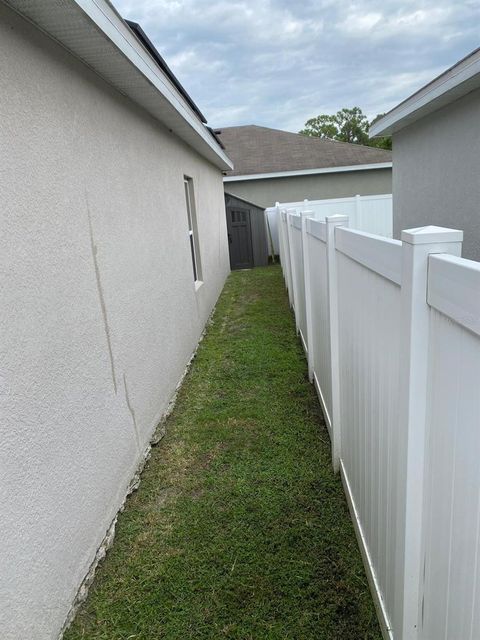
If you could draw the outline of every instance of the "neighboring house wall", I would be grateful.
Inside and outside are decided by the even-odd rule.
[[[54,42],[0,4],[0,91],[2,96],[0,128],[0,180],[2,244],[0,268],[2,274],[1,363],[2,437],[0,441],[0,625],[2,640],[51,640],[57,637],[80,584],[122,502],[155,427],[165,411],[229,272],[223,187],[221,173]],[[183,179],[185,175],[193,177],[204,283],[196,292],[193,281]]]
[[[480,261],[480,177],[478,164],[480,155],[480,130],[478,125],[480,109],[480,89],[425,117],[394,134],[393,140],[394,156],[393,191],[394,236],[398,238],[402,229],[432,224],[449,227],[454,226],[465,231],[463,249],[463,256]]]
[[[376,170],[355,171],[277,178],[246,180],[242,181],[240,175],[238,181],[229,181],[224,183],[225,191],[243,198],[264,207],[274,206],[276,201],[285,202],[301,201],[306,198],[313,200],[353,196],[358,194],[363,195],[376,195],[392,192],[392,169],[374,169]]]

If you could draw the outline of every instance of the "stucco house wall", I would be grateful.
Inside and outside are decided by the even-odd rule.
[[[225,181],[225,191],[255,203],[260,206],[267,207],[274,206],[276,201],[283,202],[289,202],[302,201],[306,198],[312,200],[354,196],[358,194],[363,195],[378,195],[392,192],[392,171],[390,167],[385,169],[361,170],[333,173],[325,173],[309,175],[261,179]]]
[[[0,441],[0,625],[2,640],[52,640],[58,635],[79,586],[125,496],[148,442],[180,379],[229,272],[223,187],[220,171],[41,32],[0,3],[0,160],[2,309],[0,349],[2,437]],[[196,290],[193,282],[183,178],[193,177],[204,283]]]
[[[393,134],[394,161],[393,176],[393,199],[394,235],[398,238],[402,229],[432,224],[451,227],[453,222],[456,228],[464,229],[463,257],[480,261],[480,176],[479,172],[480,142],[479,116],[480,110],[480,91],[478,89]]]

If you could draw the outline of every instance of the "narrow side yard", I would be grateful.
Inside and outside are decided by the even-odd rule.
[[[287,640],[380,640],[381,636],[339,478],[332,475],[329,440],[314,390],[308,381],[306,364],[295,330],[279,266],[232,273],[227,283],[211,324],[167,424],[167,435],[155,449],[143,475],[139,490],[132,495],[119,519],[115,543],[98,572],[87,602],[65,636],[66,640],[183,640],[190,639]]]

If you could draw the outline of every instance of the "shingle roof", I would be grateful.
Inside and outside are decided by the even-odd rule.
[[[227,154],[234,163],[234,170],[226,172],[228,176],[301,170],[392,162],[392,156],[390,151],[365,146],[306,136],[290,132],[253,125],[245,125],[214,130],[225,147]]]

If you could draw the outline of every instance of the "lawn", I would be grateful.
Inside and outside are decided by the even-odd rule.
[[[212,321],[166,425],[166,436],[153,451],[137,492],[130,497],[118,523],[115,542],[97,574],[88,598],[64,640],[195,640],[228,638],[234,640],[380,640],[381,636],[340,481],[331,468],[329,438],[315,393],[308,381],[306,363],[295,330],[279,266],[232,273],[221,296]]]

